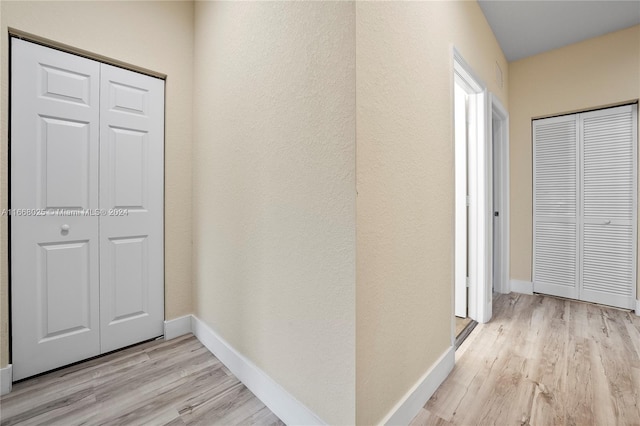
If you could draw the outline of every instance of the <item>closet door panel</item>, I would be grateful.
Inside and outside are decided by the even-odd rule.
[[[533,273],[534,291],[558,296],[578,298],[578,274],[579,270],[578,255],[579,236],[578,231],[578,144],[577,121],[575,115],[533,121],[534,149],[534,244]]]
[[[583,179],[582,183],[583,203],[583,249],[581,299],[624,308],[633,308],[635,304],[636,274],[636,160],[637,109],[635,105],[602,110],[581,114]]]
[[[164,84],[162,80],[108,65],[101,64],[101,78],[100,208],[106,213],[100,217],[100,279],[101,351],[106,352],[162,335],[164,331],[163,199],[164,127]]]
[[[99,96],[99,66],[97,62],[17,39],[12,39],[11,86],[11,207],[16,210],[10,219],[11,233],[11,308],[13,380],[18,380],[100,354],[98,219],[88,214],[98,208]]]

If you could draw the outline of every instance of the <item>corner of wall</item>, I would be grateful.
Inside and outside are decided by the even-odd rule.
[[[409,424],[431,397],[453,369],[455,364],[455,349],[451,345],[432,366],[416,383],[394,407],[381,423],[385,425],[402,425]]]
[[[323,425],[328,424],[305,405],[288,392],[261,369],[239,352],[205,323],[195,316],[189,316],[193,333],[200,342],[215,356],[259,399],[277,416],[286,424],[313,425]]]

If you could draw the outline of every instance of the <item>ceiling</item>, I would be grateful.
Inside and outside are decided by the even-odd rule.
[[[640,0],[593,0],[587,1],[577,0],[544,1],[538,0],[477,0],[485,15],[508,61],[513,61],[631,26],[640,24]]]

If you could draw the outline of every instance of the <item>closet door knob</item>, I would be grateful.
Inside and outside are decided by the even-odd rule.
[[[63,224],[61,227],[61,231],[64,232],[68,232],[70,230],[70,226],[67,224]]]
[[[611,222],[611,220],[605,220],[604,223],[606,225],[610,224]]]

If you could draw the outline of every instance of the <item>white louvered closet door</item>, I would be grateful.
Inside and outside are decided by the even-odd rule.
[[[628,105],[621,107],[613,108],[580,114],[579,120],[582,131],[582,170],[583,216],[582,271],[580,295],[583,300],[632,309],[635,304],[636,272],[636,166],[637,105]]]
[[[637,104],[533,121],[534,150],[534,248],[533,287],[536,292],[571,298],[625,308],[634,308],[636,295],[637,187]]]
[[[563,297],[578,298],[578,204],[578,138],[577,117],[573,115],[533,121],[534,152],[534,240],[533,273],[534,291]]]

